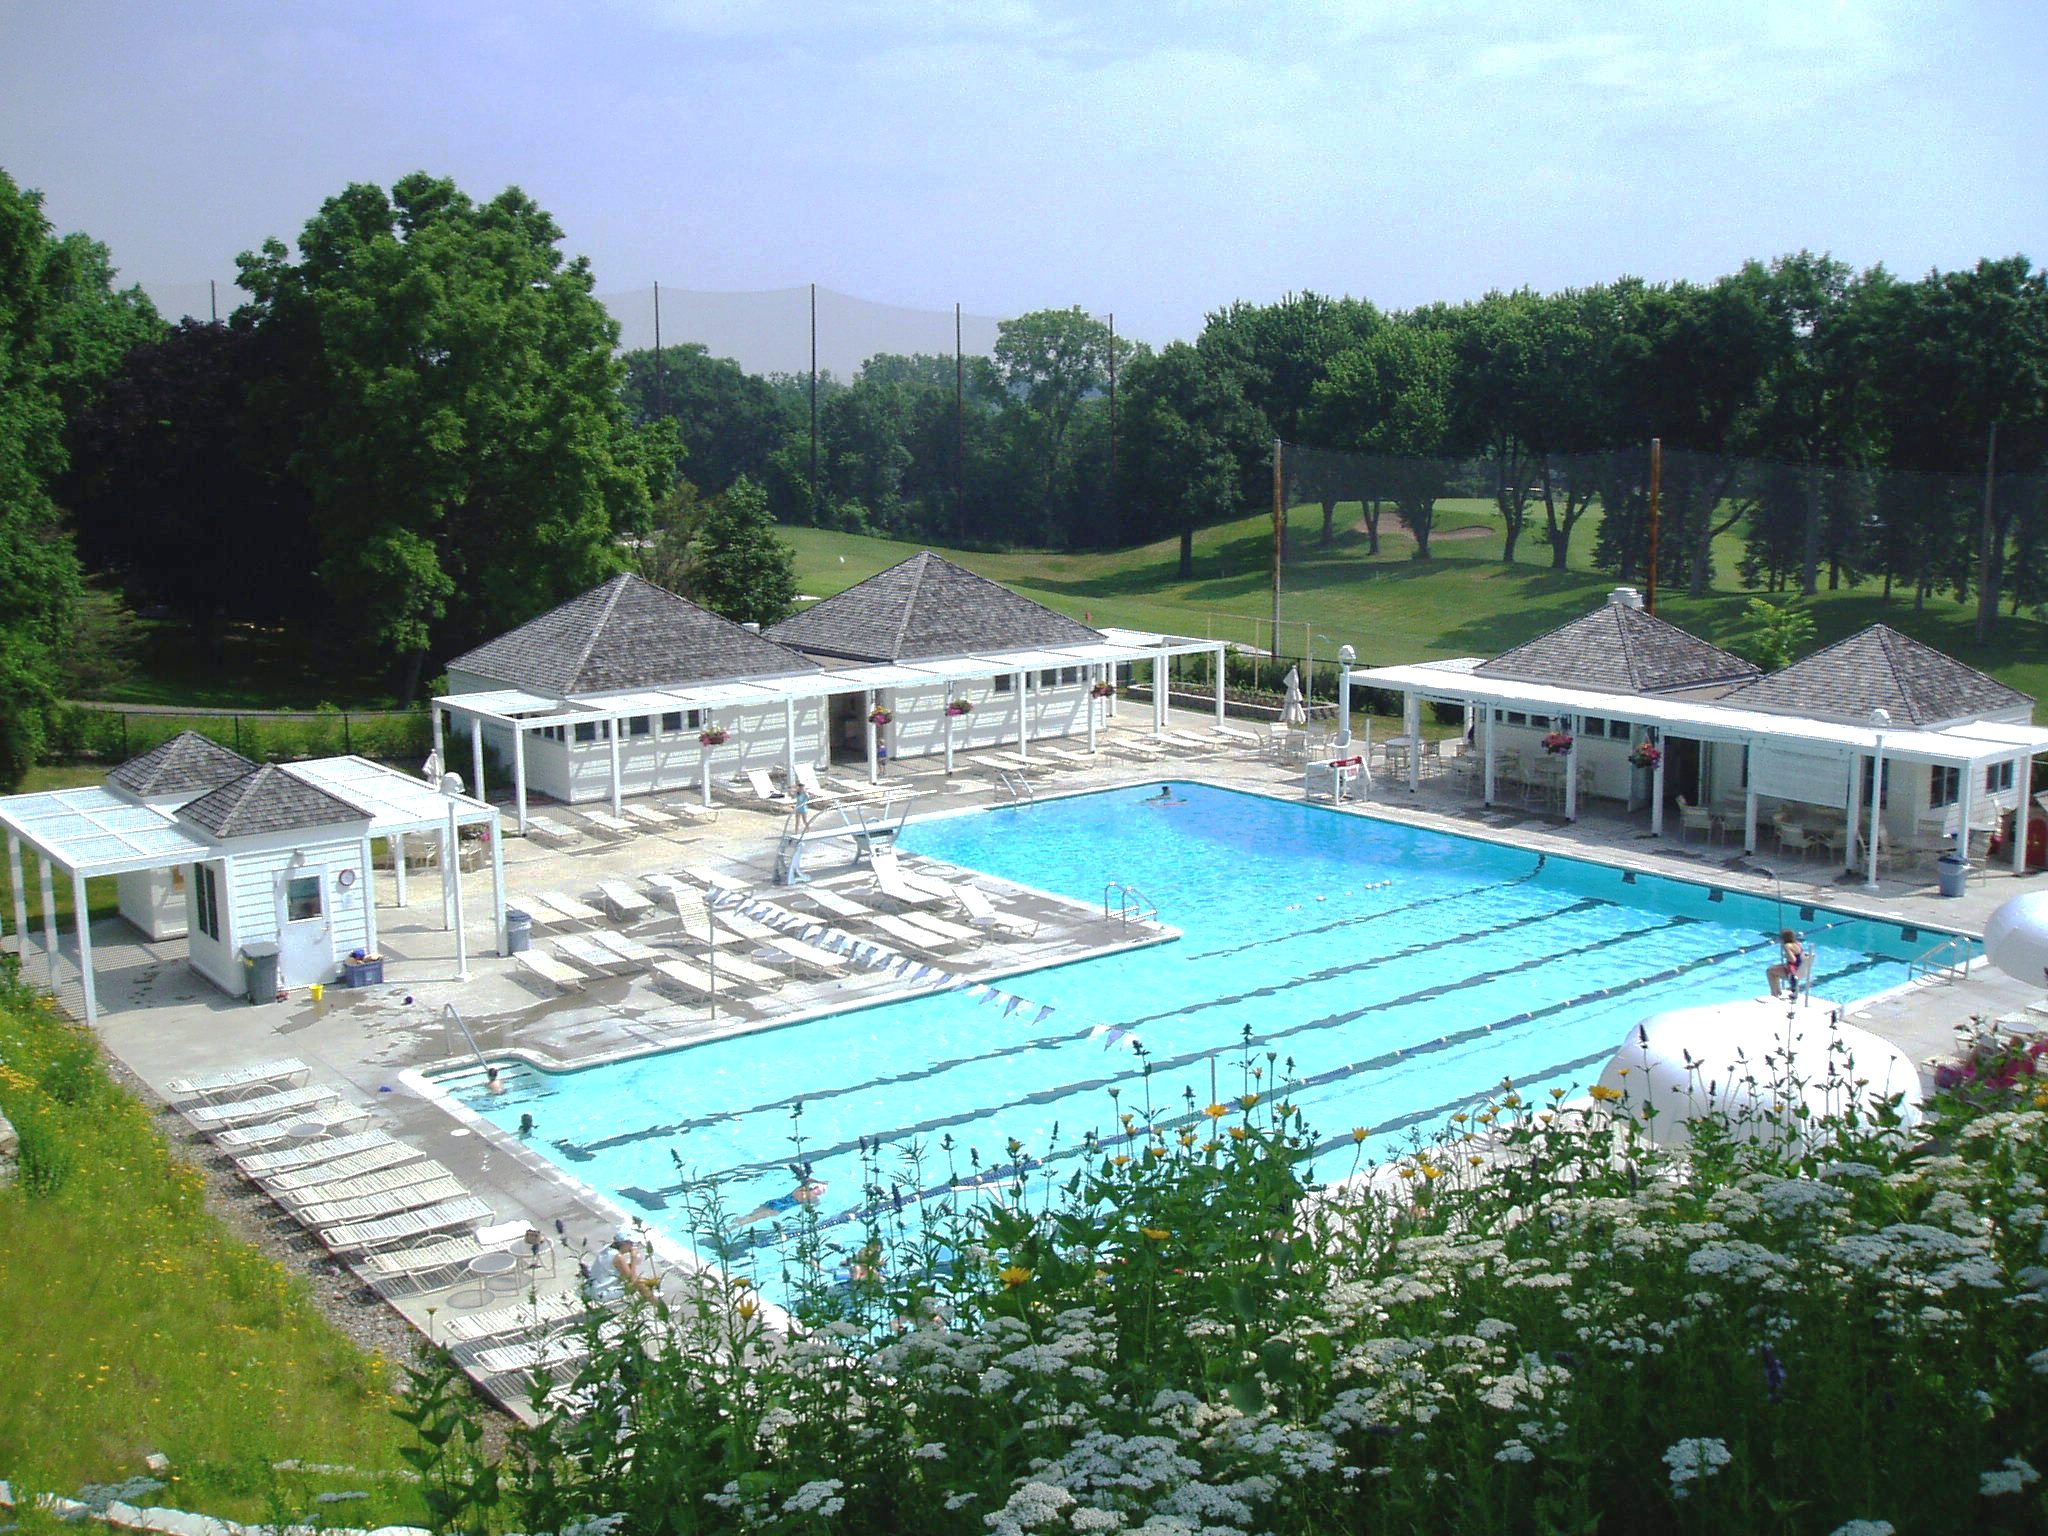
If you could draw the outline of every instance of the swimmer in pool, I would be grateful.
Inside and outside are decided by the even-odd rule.
[[[822,1197],[827,1187],[826,1182],[804,1174],[790,1193],[772,1198],[730,1224],[734,1230],[790,1213],[800,1207],[815,1206]]]
[[[1145,803],[1153,805],[1165,805],[1182,803],[1181,799],[1175,795],[1170,783],[1162,786],[1156,795],[1147,797]]]

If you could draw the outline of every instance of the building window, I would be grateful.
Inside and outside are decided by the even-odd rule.
[[[597,740],[597,724],[593,722],[579,722],[574,725],[574,741],[579,744],[591,743]]]
[[[1608,733],[1608,722],[1602,717],[1596,717],[1588,716],[1583,719],[1581,734],[1590,738],[1605,737]]]
[[[662,713],[660,727],[662,734],[667,735],[679,734],[684,730],[683,717],[681,711]]]
[[[642,715],[629,718],[627,722],[629,736],[633,738],[640,738],[649,735],[652,728],[652,722],[651,717]]]
[[[1988,765],[1985,774],[1985,788],[1988,793],[1998,793],[2011,790],[2015,782],[2015,765],[2012,760]]]
[[[1059,676],[1058,668],[1050,668],[1040,671],[1038,680],[1040,688],[1050,688],[1056,686]]]
[[[1008,694],[1013,691],[1014,678],[1013,674],[999,674],[994,679],[993,692],[998,695]]]
[[[1079,683],[1080,673],[1080,667],[1066,667],[1059,670],[1059,683],[1064,686],[1071,686]]]
[[[1936,766],[1930,769],[1928,805],[1931,809],[1955,804],[1959,798],[1960,770],[1954,766]]]
[[[323,908],[321,878],[317,875],[289,877],[286,882],[285,921],[290,922],[316,920],[321,916]]]
[[[220,938],[218,896],[215,873],[212,867],[204,864],[196,864],[191,887],[195,909],[194,922],[196,929],[217,942]]]

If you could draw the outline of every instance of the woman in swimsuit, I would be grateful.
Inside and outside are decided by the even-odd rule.
[[[1767,976],[1772,997],[1781,997],[1783,987],[1788,984],[1797,996],[1799,969],[1805,957],[1803,945],[1796,933],[1790,929],[1783,929],[1780,934],[1781,960],[1767,969]]]

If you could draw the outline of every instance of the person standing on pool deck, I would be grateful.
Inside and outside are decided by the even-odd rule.
[[[1787,928],[1780,932],[1781,960],[1767,969],[1767,977],[1772,997],[1781,997],[1784,984],[1789,984],[1796,998],[1798,987],[1798,971],[1805,957],[1803,944],[1794,930]]]

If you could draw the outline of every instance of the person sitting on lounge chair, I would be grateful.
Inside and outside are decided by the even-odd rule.
[[[787,1194],[774,1197],[732,1223],[734,1230],[790,1213],[800,1207],[816,1205],[826,1191],[826,1182],[813,1177],[807,1172],[800,1172],[796,1186]]]

